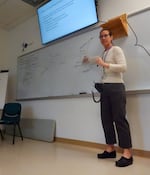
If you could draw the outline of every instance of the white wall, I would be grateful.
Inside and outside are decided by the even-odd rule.
[[[9,46],[9,36],[8,38],[9,33],[1,29],[0,30],[0,70],[3,69],[7,69],[8,62],[9,58],[8,60],[9,56],[9,51],[8,51],[10,47]]]
[[[28,118],[41,118],[48,119],[48,118],[56,120],[56,136],[58,137],[74,139],[93,142],[100,143],[105,143],[104,138],[102,127],[100,121],[100,113],[99,104],[94,104],[91,98],[87,97],[88,98],[63,99],[49,100],[27,101],[21,102],[23,106],[23,117]],[[16,90],[16,82],[17,74],[16,70],[17,64],[17,57],[25,53],[36,49],[41,47],[40,37],[36,15],[34,17],[19,26],[10,32],[9,35],[11,47],[9,49],[11,56],[9,54],[9,62],[4,63],[9,67],[10,71],[9,90],[9,100],[11,101],[15,100]],[[150,141],[148,138],[148,133],[150,133],[150,119],[149,114],[150,94],[144,95],[130,95],[127,99],[128,103],[127,108],[128,118],[131,126],[131,130],[133,139],[133,147],[138,149],[149,150],[150,152]],[[125,12],[128,14],[150,6],[149,0],[139,0],[141,1],[133,0],[124,0],[120,1],[116,0],[100,0],[99,10],[101,19],[106,20],[110,18],[121,14]],[[22,43],[25,42],[33,43],[23,52],[22,49]],[[3,60],[0,61],[0,65],[3,64]],[[1,30],[0,33],[1,36]]]
[[[99,8],[100,20],[102,21],[106,21],[111,18],[115,17],[124,13],[128,14],[128,15],[135,12],[145,8],[150,7],[150,1],[148,0],[137,0],[139,1],[133,0],[120,0],[122,1],[116,0],[97,0],[101,3],[99,3]]]

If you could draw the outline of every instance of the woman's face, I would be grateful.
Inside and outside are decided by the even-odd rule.
[[[100,32],[100,36],[99,37],[102,44],[106,49],[108,47],[113,44],[112,43],[113,38],[112,35],[111,37],[108,30],[102,30],[104,31]]]

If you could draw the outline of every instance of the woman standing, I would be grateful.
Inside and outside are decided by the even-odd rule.
[[[120,159],[116,161],[116,167],[124,167],[133,164],[133,159],[131,151],[132,146],[131,139],[130,130],[128,122],[126,118],[126,95],[124,83],[122,73],[126,71],[127,66],[125,57],[123,52],[121,48],[112,44],[113,36],[109,29],[101,29],[99,38],[104,48],[104,52],[102,57],[88,58],[86,55],[83,59],[83,63],[87,63],[91,62],[103,67],[103,75],[102,80],[103,86],[101,94],[101,118],[102,124],[104,131],[106,143],[106,148],[104,152],[97,154],[98,159],[112,158],[116,158],[116,153],[114,145],[117,142],[115,130],[116,129],[119,145],[123,150],[122,155]]]

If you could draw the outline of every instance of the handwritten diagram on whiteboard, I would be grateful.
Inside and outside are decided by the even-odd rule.
[[[18,58],[18,73],[17,96],[18,99],[27,98],[35,98],[57,96],[72,95],[76,95],[80,93],[80,92],[84,92],[91,93],[94,84],[92,83],[95,81],[100,81],[101,77],[101,68],[97,67],[96,65],[92,65],[88,64],[84,65],[82,63],[83,56],[88,55],[99,55],[102,53],[101,50],[100,45],[94,44],[99,41],[98,34],[99,30],[95,30],[92,32],[88,32],[57,44],[50,46],[22,56]]]

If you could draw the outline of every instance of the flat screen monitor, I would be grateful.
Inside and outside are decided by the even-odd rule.
[[[97,12],[96,1],[94,0],[51,0],[37,8],[37,12],[40,30],[41,36],[42,44],[46,44],[64,37],[86,28],[95,24],[98,23],[98,16]]]

